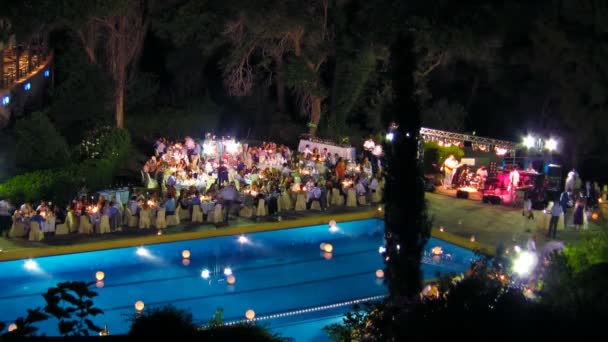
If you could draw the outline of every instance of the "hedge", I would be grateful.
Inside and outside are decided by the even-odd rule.
[[[130,136],[126,130],[113,129],[106,137],[105,142],[112,145],[111,152],[103,159],[88,159],[56,169],[34,171],[13,177],[0,185],[0,198],[9,198],[14,204],[38,201],[42,199],[55,201],[57,203],[67,203],[75,196],[83,185],[91,191],[103,189],[111,185],[116,172],[125,161],[130,148]]]

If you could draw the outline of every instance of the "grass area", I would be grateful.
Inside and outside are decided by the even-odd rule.
[[[534,220],[528,220],[522,216],[522,209],[499,205],[485,204],[479,201],[466,200],[444,195],[432,193],[425,193],[428,201],[429,213],[433,219],[434,227],[444,227],[444,231],[467,241],[474,235],[476,242],[495,247],[502,243],[507,247],[514,244],[525,246],[527,239],[533,234],[537,236],[537,248],[549,241],[545,236],[547,231],[549,216],[540,211],[534,211]],[[562,219],[559,224],[556,238],[567,243],[574,243],[593,233],[605,228],[605,225],[601,225],[590,223],[588,230],[576,231],[570,228],[564,231]]]
[[[208,224],[188,224],[164,229],[161,236],[156,235],[157,229],[140,230],[134,229],[107,234],[86,236],[80,235],[57,236],[40,242],[32,242],[25,240],[0,238],[0,260],[8,260],[132,246],[255,232],[321,224],[326,224],[329,220],[348,221],[382,216],[374,206],[361,208],[331,208],[326,212],[290,212],[282,214],[282,220],[270,219],[263,221],[239,218],[231,220],[230,226],[219,226]],[[433,236],[461,246],[487,254],[493,254],[496,246],[502,243],[507,247],[517,243],[522,247],[533,233],[538,237],[538,248],[548,241],[545,237],[548,220],[548,216],[539,211],[535,211],[535,220],[528,220],[521,216],[521,209],[503,206],[494,206],[477,201],[465,200],[442,194],[427,193],[429,212],[433,219],[434,228],[432,232]],[[579,232],[570,229],[563,231],[563,222],[560,222],[557,238],[568,243],[574,243],[606,226],[591,224],[588,230]],[[469,241],[473,235],[476,242]],[[608,207],[604,208],[608,215]],[[442,233],[438,227],[444,228]]]

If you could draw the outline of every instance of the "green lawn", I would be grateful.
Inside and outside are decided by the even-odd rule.
[[[535,220],[528,220],[522,216],[521,209],[498,205],[485,204],[479,201],[466,200],[440,194],[426,193],[426,197],[430,214],[433,218],[433,227],[443,226],[445,231],[459,236],[470,238],[473,234],[478,242],[492,246],[496,246],[502,242],[507,246],[517,244],[524,247],[527,240],[533,233],[538,237],[537,248],[548,241],[545,237],[549,217],[541,211],[534,211]],[[559,222],[556,239],[569,243],[574,243],[588,235],[598,231],[604,227],[594,224],[589,224],[589,230],[575,231],[571,229],[563,230],[563,221]]]

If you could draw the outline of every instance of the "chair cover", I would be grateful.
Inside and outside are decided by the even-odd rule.
[[[180,205],[178,205],[176,211],[176,215],[178,215],[180,221],[186,220],[190,220],[191,218],[191,216],[189,210],[182,209]]]
[[[209,221],[213,223],[219,223],[223,222],[224,217],[223,216],[223,209],[222,205],[218,203],[219,204],[216,204],[213,210],[212,217],[212,222],[210,219]]]
[[[356,207],[357,205],[356,197],[356,193],[355,189],[352,188],[347,191],[347,199],[346,206],[349,207]]]
[[[21,222],[16,219],[16,216],[13,216],[13,223],[9,232],[9,237],[13,238],[14,237],[22,237],[26,235],[26,227],[25,223]]]
[[[372,193],[372,203],[377,203],[381,202],[382,198],[382,190],[379,189],[379,188],[375,191],[377,192]]]
[[[139,228],[142,229],[146,229],[150,228],[151,223],[150,220],[150,210],[148,209],[141,209],[139,217]]]
[[[358,204],[364,206],[362,205],[367,205],[367,200],[365,195],[359,195],[357,199],[358,199]]]
[[[126,210],[125,208],[125,213],[127,220],[127,226],[130,228],[134,228],[138,226],[138,217],[133,215],[130,208],[127,206]]]
[[[78,222],[76,218],[76,216],[72,210],[69,210],[66,219],[66,223],[70,232],[77,232],[78,230]]]
[[[311,203],[311,210],[316,210],[321,211],[321,207],[319,201],[316,201],[316,200]]]
[[[107,215],[102,215],[100,220],[99,227],[99,232],[100,234],[109,233],[111,232],[110,225],[109,216]]]
[[[260,217],[262,216],[266,216],[268,215],[264,199],[259,199],[258,202],[258,204],[256,212],[256,216]]]
[[[29,240],[32,241],[40,241],[44,239],[44,234],[41,230],[39,223],[35,221],[31,221],[30,224]]]
[[[157,211],[155,224],[156,228],[161,229],[168,227],[165,219],[166,210],[163,208],[159,208]]]
[[[251,206],[242,206],[239,211],[239,215],[240,217],[251,218],[253,215],[253,207]]]
[[[192,216],[192,222],[195,223],[203,223],[203,213],[201,208],[200,205],[193,205]]]
[[[170,215],[166,216],[166,225],[169,226],[175,226],[179,224],[180,223],[176,212],[174,215]]]
[[[295,211],[305,211],[306,209],[306,197],[304,193],[298,193],[297,196],[295,207]]]
[[[344,203],[344,199],[342,195],[341,197],[340,190],[336,188],[333,188],[331,194],[331,205],[338,206],[342,206]]]
[[[81,215],[80,218],[78,232],[84,234],[89,234],[93,233],[93,227],[89,220],[89,217],[86,215]]]
[[[286,191],[281,194],[279,203],[280,202],[282,202],[281,206],[281,210],[291,210],[293,207],[293,205],[289,191]]]
[[[43,232],[55,232],[56,227],[55,220],[56,222],[56,217],[54,216],[48,216],[45,224],[43,228]]]
[[[55,234],[56,235],[65,235],[69,234],[69,231],[66,223],[64,223],[56,225]]]

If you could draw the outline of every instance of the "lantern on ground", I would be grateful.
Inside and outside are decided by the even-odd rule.
[[[145,306],[143,301],[139,300],[134,305],[135,308],[137,312],[141,312],[143,311]]]
[[[250,309],[246,311],[245,316],[249,321],[253,320],[255,318],[255,314],[254,310]]]
[[[95,275],[96,280],[99,281],[103,281],[105,277],[105,273],[101,271],[97,271]]]
[[[476,240],[475,236],[473,234],[470,238],[470,242],[473,242],[473,244]]]
[[[598,220],[599,218],[599,214],[597,212],[593,212],[591,216],[592,219],[594,220]]]
[[[8,331],[11,332],[17,330],[18,327],[17,326],[15,323],[13,323],[8,326]]]

